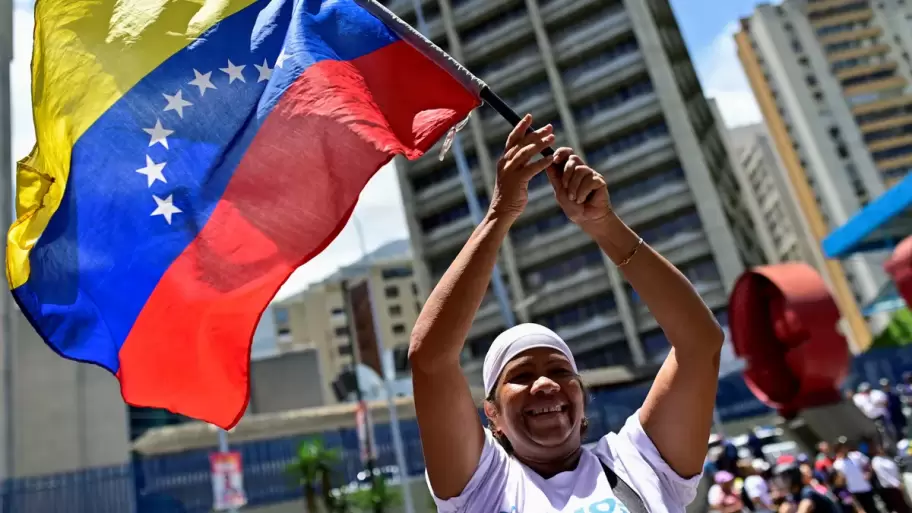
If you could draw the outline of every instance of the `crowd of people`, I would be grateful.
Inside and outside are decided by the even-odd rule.
[[[876,389],[866,382],[845,395],[863,414],[874,422],[878,429],[878,436],[854,441],[841,438],[832,443],[825,441],[819,443],[815,454],[786,454],[773,457],[763,451],[763,444],[754,436],[750,436],[745,447],[740,449],[730,441],[724,440],[717,454],[708,462],[707,469],[714,483],[708,493],[709,510],[719,513],[912,513],[906,496],[901,467],[904,459],[911,454],[908,432],[908,417],[912,400],[912,375],[905,375],[901,384],[894,386],[882,379]]]

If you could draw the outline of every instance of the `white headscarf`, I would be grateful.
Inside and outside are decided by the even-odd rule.
[[[574,358],[567,344],[553,331],[543,326],[532,323],[528,323],[515,326],[501,333],[494,341],[486,354],[483,366],[483,379],[486,396],[489,396],[496,385],[499,377],[504,368],[510,361],[521,353],[534,348],[551,348],[564,354],[569,361],[575,373],[579,373]]]

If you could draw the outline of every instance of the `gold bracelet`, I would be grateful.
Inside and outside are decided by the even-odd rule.
[[[628,264],[633,259],[644,242],[643,238],[639,236],[637,243],[633,249],[626,258],[616,266],[620,268]]]

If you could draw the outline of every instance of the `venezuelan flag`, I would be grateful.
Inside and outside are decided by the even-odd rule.
[[[31,85],[37,145],[17,171],[17,219],[8,232],[7,277],[21,309],[50,346],[63,357],[99,365],[118,376],[125,401],[138,406],[161,407],[230,429],[242,416],[249,398],[249,353],[253,331],[268,302],[293,270],[323,250],[343,228],[367,180],[397,153],[416,159],[481,103],[472,77],[373,0],[37,0]]]

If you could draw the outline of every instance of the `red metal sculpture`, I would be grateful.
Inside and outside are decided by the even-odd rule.
[[[906,238],[896,247],[892,256],[884,265],[886,272],[890,275],[897,286],[898,291],[900,295],[905,301],[907,305],[912,305],[912,235]]]
[[[787,263],[755,268],[746,272],[738,279],[730,298],[729,318],[732,341],[736,354],[745,360],[744,380],[755,396],[787,418],[806,408],[834,403],[840,400],[839,386],[847,375],[851,358],[847,342],[837,329],[840,313],[824,282],[816,270],[804,263]]]

